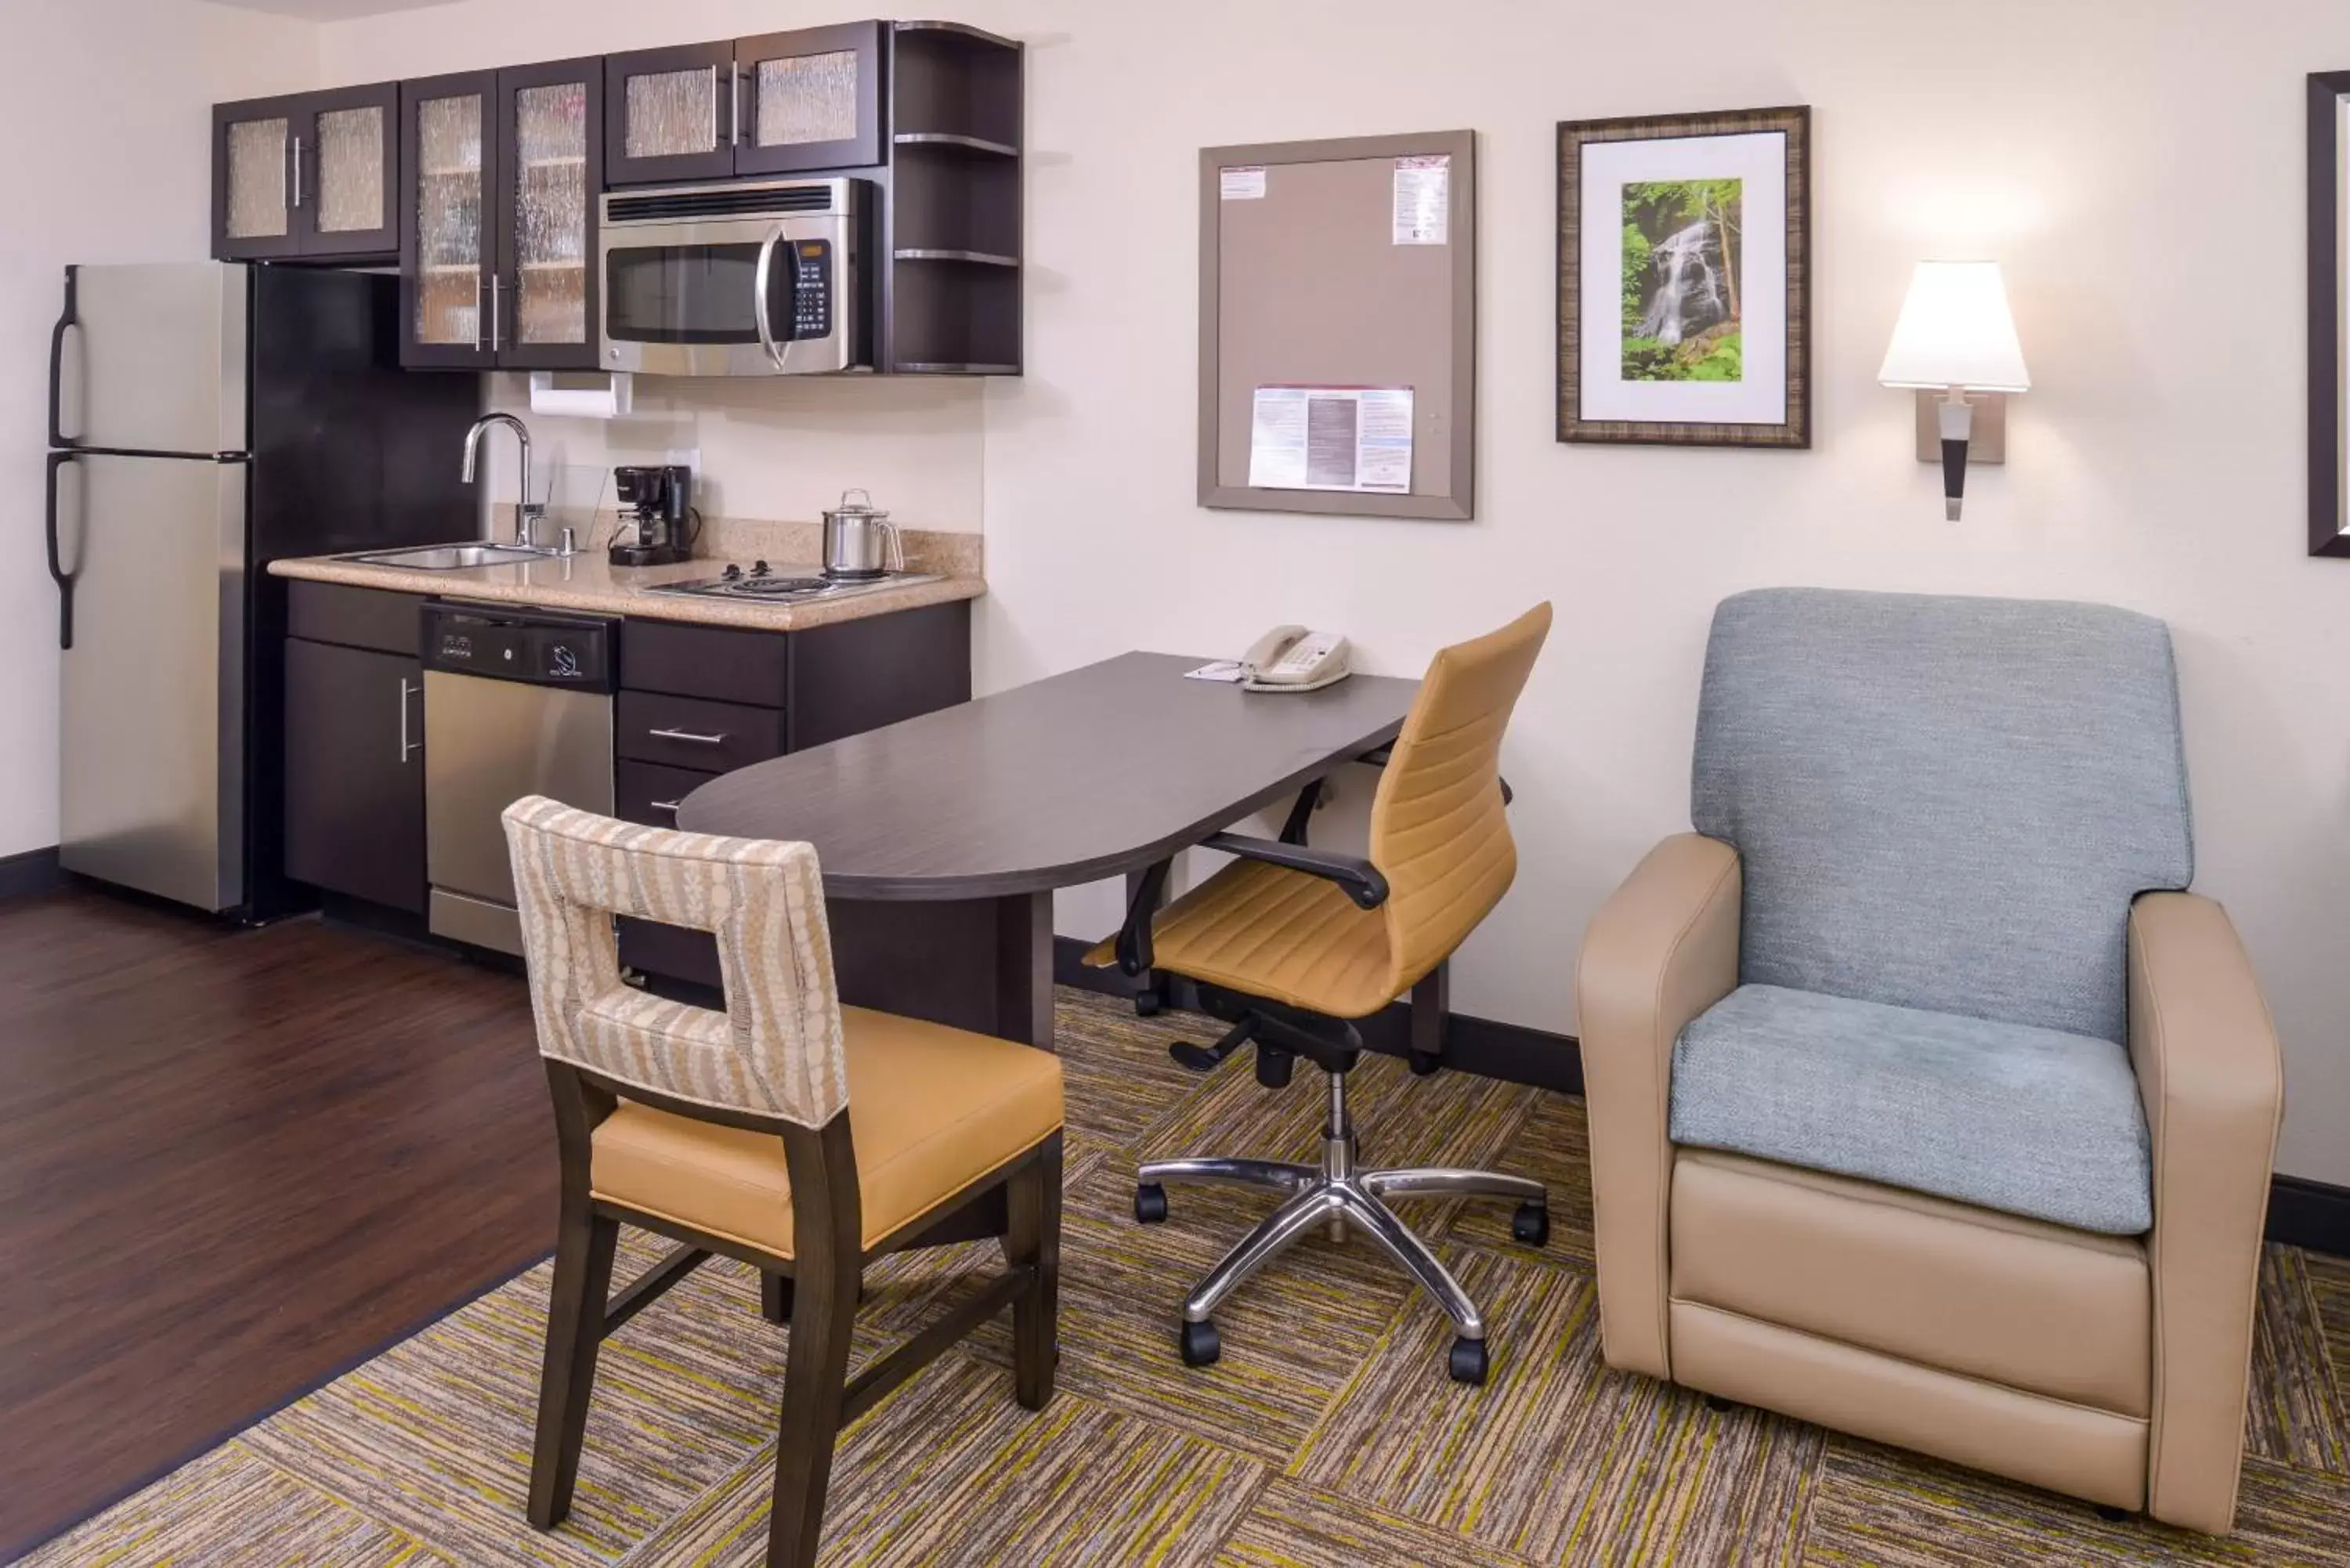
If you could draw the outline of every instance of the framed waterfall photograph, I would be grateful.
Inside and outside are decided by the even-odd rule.
[[[1811,444],[1809,350],[1809,108],[1562,122],[1558,125],[1558,441],[1804,448]]]

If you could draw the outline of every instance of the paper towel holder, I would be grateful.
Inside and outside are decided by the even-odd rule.
[[[529,373],[531,411],[552,416],[608,420],[626,417],[632,411],[632,376],[626,372],[541,370]]]

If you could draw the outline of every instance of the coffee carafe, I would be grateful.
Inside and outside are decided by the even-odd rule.
[[[632,509],[608,548],[608,559],[613,566],[638,566],[666,565],[686,559],[690,556],[694,514],[691,504],[691,470],[684,465],[621,465],[614,469],[617,494],[623,507]]]

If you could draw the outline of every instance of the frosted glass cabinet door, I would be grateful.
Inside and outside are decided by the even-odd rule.
[[[404,327],[403,363],[412,366],[480,367],[492,362],[494,334],[501,325],[493,291],[495,275],[490,203],[495,176],[494,127],[494,73],[482,72],[410,82],[402,88],[400,110],[405,162],[401,257]]]
[[[298,254],[301,243],[294,201],[294,146],[299,122],[300,99],[288,98],[216,105],[213,119],[213,254],[216,260],[235,261]]]
[[[733,45],[722,43],[636,51],[607,57],[605,63],[605,170],[608,183],[649,182],[724,178],[735,173],[735,144],[743,133],[738,107]]]
[[[882,162],[880,96],[882,23],[862,22],[800,30],[739,40],[735,51],[745,95],[741,143],[736,151],[736,171],[742,173],[780,173],[866,166]]]
[[[498,75],[501,185],[496,220],[503,299],[507,306],[498,364],[522,369],[593,369],[597,360],[597,204],[603,182],[603,61],[588,59],[507,69]]]
[[[317,116],[317,229],[322,235],[385,231],[390,225],[386,169],[385,144],[390,133],[387,112],[380,103],[327,110]]]

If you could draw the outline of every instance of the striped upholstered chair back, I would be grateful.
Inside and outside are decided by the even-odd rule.
[[[845,1107],[848,1095],[843,1036],[817,857],[807,844],[737,839],[630,825],[534,796],[516,801],[503,815],[514,867],[539,1047],[544,1055],[676,1101],[822,1127]],[[612,919],[617,914],[711,932],[716,940],[728,1004],[724,1012],[673,1002],[629,988],[621,980]]]

